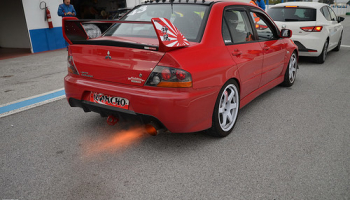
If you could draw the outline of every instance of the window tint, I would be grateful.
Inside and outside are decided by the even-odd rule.
[[[337,19],[336,15],[333,10],[329,7],[327,7],[329,10],[331,17],[332,22],[333,21],[337,21]]]
[[[259,40],[268,40],[277,39],[277,33],[270,27],[273,27],[268,21],[265,17],[265,16],[259,13],[253,13],[252,11],[251,15],[253,16],[256,15],[260,20],[255,24],[255,28],[258,34],[259,38]]]
[[[329,21],[331,21],[331,18],[328,8],[325,6],[321,8],[321,12],[325,18]]]
[[[168,4],[156,4],[154,5],[142,5],[130,11],[127,15],[122,18],[122,20],[129,21],[151,21],[152,18],[160,17],[169,19],[180,31],[189,41],[198,41],[201,34],[200,31],[201,31],[200,27],[205,23],[203,19],[207,15],[208,7],[207,5],[193,5],[175,4],[171,6]],[[125,23],[123,24],[116,24],[110,29],[106,32],[105,36],[138,37],[157,37],[152,24],[129,24]]]
[[[229,30],[228,29],[226,22],[225,22],[223,18],[222,25],[222,31],[223,39],[225,44],[229,44],[233,42],[232,41]]]
[[[223,28],[223,35],[224,41],[226,44],[229,42],[237,44],[238,43],[242,43],[252,41],[254,41],[252,28],[249,22],[248,14],[244,11],[230,10],[226,10],[224,13]]]
[[[271,17],[274,21],[316,21],[316,9],[306,8],[299,8],[281,7],[278,7],[274,8],[270,8],[267,12]]]

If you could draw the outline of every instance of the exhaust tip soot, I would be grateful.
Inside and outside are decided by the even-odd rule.
[[[145,125],[145,129],[147,133],[153,136],[156,136],[158,134],[158,130],[155,125],[156,124],[150,123]]]
[[[114,115],[110,115],[109,117],[108,115],[107,122],[108,124],[112,126],[118,123],[119,119],[118,118],[113,116]]]

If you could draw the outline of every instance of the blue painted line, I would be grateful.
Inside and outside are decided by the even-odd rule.
[[[28,106],[38,103],[55,98],[66,94],[64,90],[60,90],[60,91],[55,92],[41,96],[15,103],[2,107],[0,107],[0,114],[8,112],[14,110],[22,108]]]

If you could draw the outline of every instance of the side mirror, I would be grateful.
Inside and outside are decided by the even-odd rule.
[[[285,38],[291,38],[292,36],[292,31],[289,29],[282,29],[280,35],[280,37]]]
[[[338,24],[339,23],[342,21],[344,21],[345,18],[343,17],[337,17]]]

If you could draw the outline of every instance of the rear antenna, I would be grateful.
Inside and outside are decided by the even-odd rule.
[[[172,12],[173,15],[173,1],[175,0],[170,0]]]

